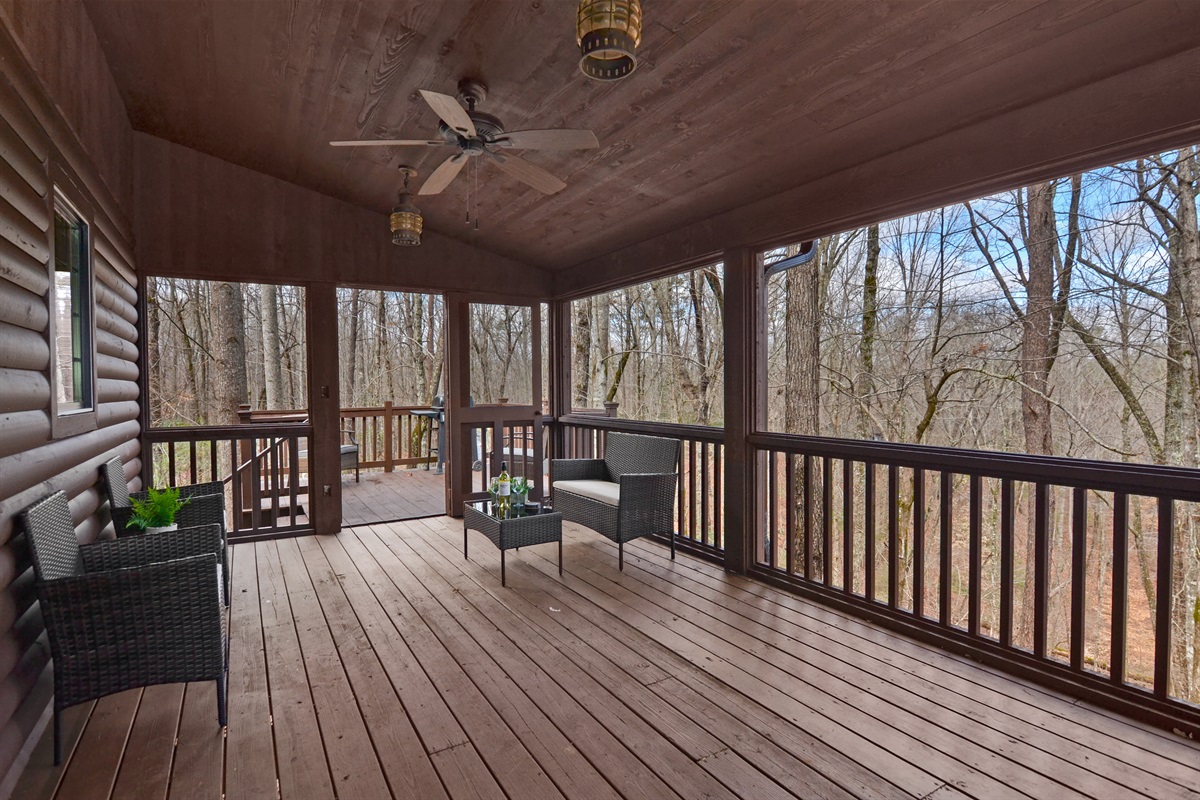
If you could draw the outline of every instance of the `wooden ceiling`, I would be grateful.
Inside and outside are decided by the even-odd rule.
[[[790,2],[643,0],[646,24],[637,72],[613,84],[590,81],[579,72],[573,33],[574,3],[567,0],[382,2],[84,0],[135,128],[382,213],[393,206],[400,181],[395,167],[408,162],[426,175],[451,152],[443,148],[331,148],[330,139],[431,137],[438,121],[417,93],[422,87],[453,95],[459,78],[479,77],[490,86],[481,110],[500,116],[507,128],[577,127],[595,130],[602,148],[574,153],[530,153],[528,159],[566,180],[567,190],[545,197],[480,159],[475,181],[467,169],[441,196],[418,198],[428,228],[543,268],[562,269],[985,120],[1197,46],[1196,4],[1184,0],[1016,0],[794,0]],[[469,190],[480,229],[465,225]],[[1051,128],[1071,137],[1070,118]]]

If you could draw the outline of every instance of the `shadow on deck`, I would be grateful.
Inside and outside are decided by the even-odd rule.
[[[508,555],[508,589],[499,585],[499,554],[480,534],[471,533],[470,560],[464,559],[461,522],[442,517],[344,530],[340,534],[242,544],[232,547],[230,718],[226,737],[216,726],[214,685],[169,685],[131,691],[72,709],[65,719],[66,765],[52,769],[48,737],[42,737],[17,798],[147,797],[420,798],[800,798],[1200,798],[1200,746],[1054,693],[680,554],[674,563],[663,546],[641,540],[627,546],[625,573],[617,572],[615,545],[572,524],[565,527],[565,575],[559,579],[554,546],[523,548]],[[419,478],[387,475],[386,483]]]

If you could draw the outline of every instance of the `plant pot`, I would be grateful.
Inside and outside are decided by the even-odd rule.
[[[178,523],[173,523],[167,526],[149,527],[145,528],[145,533],[149,534],[152,533],[160,533],[178,530]]]

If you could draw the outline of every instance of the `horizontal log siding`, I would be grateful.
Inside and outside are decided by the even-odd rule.
[[[5,795],[22,767],[28,743],[44,723],[52,688],[48,647],[35,593],[26,544],[13,528],[16,512],[59,488],[67,493],[78,539],[92,542],[109,523],[98,467],[116,454],[126,461],[127,477],[138,486],[140,421],[136,274],[131,260],[132,243],[124,238],[132,227],[107,197],[96,197],[91,190],[98,180],[92,163],[80,163],[78,142],[60,142],[68,128],[63,120],[46,121],[55,113],[48,98],[29,95],[36,82],[11,70],[27,69],[0,21],[0,56],[5,56],[5,73],[0,79],[0,271],[0,796]],[[68,438],[51,440],[48,322],[51,175],[57,167],[81,179],[67,192],[94,207],[90,230],[94,244],[96,430]]]

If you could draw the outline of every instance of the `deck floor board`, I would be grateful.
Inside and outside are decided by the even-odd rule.
[[[509,798],[863,798],[1120,797],[1200,800],[1200,746],[1097,709],[681,554],[674,562],[661,544],[639,541],[626,546],[626,569],[618,573],[615,545],[574,525],[565,526],[564,576],[558,578],[556,547],[534,547],[508,552],[508,588],[499,584],[499,553],[475,533],[469,561],[462,556],[462,522],[438,517],[346,529],[336,536],[235,545],[228,732],[216,726],[213,683],[132,690],[71,714],[84,725],[62,768],[51,767],[43,739],[14,796],[20,800],[138,797],[195,798]]]

